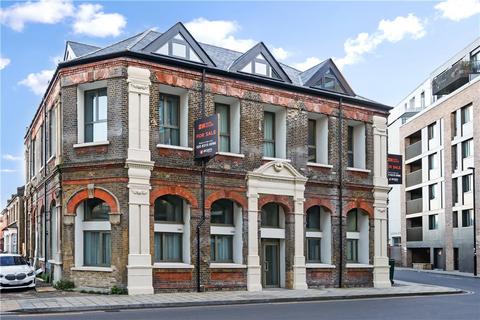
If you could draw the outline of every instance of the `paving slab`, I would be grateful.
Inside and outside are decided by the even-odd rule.
[[[103,295],[65,296],[46,298],[7,300],[0,299],[0,314],[11,313],[46,313],[130,309],[199,306],[263,303],[333,300],[372,298],[380,298],[402,296],[436,295],[441,294],[456,294],[463,293],[461,289],[397,281],[394,287],[388,288],[334,288],[299,290],[278,289],[274,290],[264,290],[260,292],[234,291],[191,293],[163,293],[150,295],[124,296]]]

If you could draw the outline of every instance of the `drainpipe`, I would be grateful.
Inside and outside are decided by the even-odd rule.
[[[47,240],[48,235],[47,228],[47,216],[50,212],[49,208],[47,205],[47,185],[46,187],[47,179],[47,139],[46,135],[47,129],[47,114],[46,107],[44,104],[44,121],[42,138],[43,142],[43,154],[44,188],[44,215],[43,219],[44,225],[43,224],[44,236],[44,265],[45,271],[47,271],[48,261],[48,254],[47,249],[48,251]]]
[[[196,227],[197,239],[197,262],[196,266],[197,272],[197,292],[201,292],[201,265],[200,267],[201,259],[201,227],[204,223],[206,219],[205,218],[205,184],[206,168],[207,158],[201,158],[201,203],[202,215],[200,220]],[[201,117],[204,118],[205,116],[205,78],[206,72],[203,68],[202,75],[201,100]]]
[[[343,129],[343,111],[342,98],[340,98],[339,103],[339,118],[337,143],[338,145],[338,161],[339,165],[338,168],[338,179],[339,197],[338,201],[339,223],[339,244],[340,248],[339,253],[339,273],[338,284],[340,289],[343,284],[343,211],[343,149],[342,139]]]

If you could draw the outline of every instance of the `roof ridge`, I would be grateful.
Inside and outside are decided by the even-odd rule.
[[[331,58],[328,58],[324,60],[304,71],[301,71],[297,69],[299,71],[302,73],[304,73],[311,70],[316,67],[317,67],[325,62]]]
[[[70,40],[65,41],[68,43],[74,43],[88,46],[92,47],[101,48],[97,45],[94,45],[86,43],[76,41]]]
[[[128,46],[127,45],[127,50],[129,50],[135,46],[137,44],[144,38],[145,38],[146,35],[151,32],[153,28],[148,28],[150,29],[145,30],[138,39]]]

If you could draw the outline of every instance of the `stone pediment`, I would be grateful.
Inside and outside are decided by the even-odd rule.
[[[290,163],[286,161],[275,160],[264,164],[258,168],[254,170],[247,175],[254,177],[259,177],[274,179],[281,179],[294,180],[305,181],[308,179],[300,174]]]

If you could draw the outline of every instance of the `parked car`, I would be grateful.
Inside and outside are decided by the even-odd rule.
[[[22,256],[18,254],[10,254],[0,254],[0,289],[19,288],[35,288],[35,283],[36,273],[33,267],[29,265],[26,259]]]

